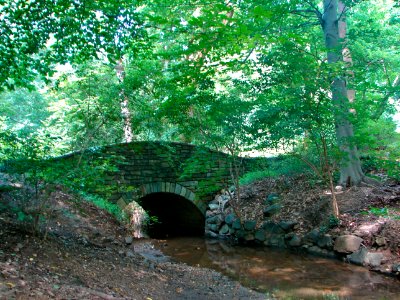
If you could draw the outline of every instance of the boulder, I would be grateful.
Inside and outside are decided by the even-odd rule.
[[[243,225],[244,225],[244,229],[250,231],[254,230],[256,226],[256,221],[252,220],[246,220]]]
[[[377,222],[372,222],[364,224],[363,224],[358,227],[354,232],[354,235],[361,237],[373,236],[377,234],[381,229],[382,228],[382,224]]]
[[[372,267],[376,268],[380,266],[384,257],[382,253],[376,252],[368,252],[367,256],[366,257],[366,264]]]
[[[370,252],[365,248],[364,247],[360,249],[360,250],[349,255],[347,255],[347,259],[352,263],[359,265],[368,265],[375,268],[380,266],[382,262],[383,256],[383,254],[378,252]]]
[[[279,212],[282,207],[280,204],[273,204],[273,205],[266,207],[263,212],[265,218],[266,217],[270,217]]]
[[[358,251],[363,240],[360,237],[352,235],[343,235],[336,238],[334,246],[334,250],[340,253],[352,253]]]

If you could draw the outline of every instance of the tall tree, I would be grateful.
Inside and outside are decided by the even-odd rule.
[[[343,153],[343,158],[340,167],[340,178],[339,182],[344,185],[349,185],[358,184],[364,179],[364,174],[361,168],[361,164],[358,151],[354,141],[354,134],[353,125],[350,120],[349,100],[354,99],[353,92],[348,90],[347,85],[345,72],[341,70],[338,72],[334,72],[331,81],[331,91],[334,110],[336,134],[339,146]],[[339,64],[347,58],[342,54],[348,55],[348,49],[345,49],[344,44],[346,31],[345,14],[346,7],[341,1],[335,0],[323,0],[324,12],[322,16],[322,24],[327,50],[328,64]]]

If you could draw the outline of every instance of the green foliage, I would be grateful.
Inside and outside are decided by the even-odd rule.
[[[268,159],[267,166],[264,167],[266,169],[249,172],[243,175],[240,179],[240,184],[243,185],[249,184],[256,181],[261,179],[270,177],[289,176],[294,176],[300,174],[308,173],[312,174],[309,168],[303,161],[296,157],[289,155],[282,155],[277,157]]]
[[[338,227],[340,223],[340,219],[339,219],[332,214],[331,214],[328,219],[321,225],[319,229],[320,233],[325,233],[329,231],[329,230]]]
[[[399,181],[400,179],[400,163],[398,159],[400,156],[400,134],[396,132],[396,123],[389,118],[381,118],[377,120],[370,120],[358,128],[358,132],[356,136],[360,151],[363,158],[362,162],[364,167],[367,172],[371,172],[372,176],[376,172],[386,172],[389,177]]]
[[[2,2],[0,9],[2,20],[0,24],[0,66],[0,90],[6,88],[13,88],[17,86],[31,86],[31,82],[39,75],[44,76],[54,73],[54,67],[55,63],[79,62],[98,57],[100,53],[104,53],[110,61],[114,61],[121,57],[121,52],[129,50],[137,50],[137,45],[142,43],[146,38],[146,34],[141,27],[141,18],[136,8],[137,1],[91,1],[85,4],[70,0],[34,0],[28,2],[24,0],[7,0]]]

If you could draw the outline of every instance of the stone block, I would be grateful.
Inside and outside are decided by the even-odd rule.
[[[175,190],[175,194],[180,195],[181,189],[182,191],[182,186],[181,186],[177,184],[176,185]]]
[[[181,191],[179,195],[183,197],[185,197],[187,189],[185,187],[181,187]]]

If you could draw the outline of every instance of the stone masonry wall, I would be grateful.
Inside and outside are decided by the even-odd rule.
[[[105,185],[117,185],[119,192],[115,192],[110,200],[115,202],[122,201],[126,204],[152,192],[170,192],[181,195],[193,202],[205,213],[207,202],[213,199],[214,194],[219,190],[232,184],[231,179],[232,157],[224,153],[215,151],[210,149],[189,144],[179,143],[149,142],[135,142],[106,146],[95,150],[93,155],[104,157],[113,157],[118,171],[110,173],[105,180]],[[242,173],[251,166],[250,162],[243,159],[240,168]],[[136,192],[129,191],[131,186]],[[65,156],[71,158],[74,154]]]

